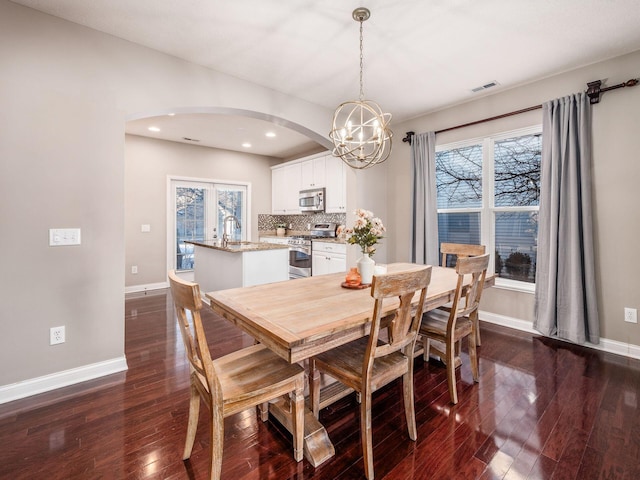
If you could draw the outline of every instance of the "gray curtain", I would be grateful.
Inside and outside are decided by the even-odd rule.
[[[555,336],[577,343],[599,343],[599,322],[597,308],[595,283],[591,196],[591,112],[587,94],[581,93],[543,103],[543,143],[541,163],[541,184],[535,302],[536,306],[535,328],[546,336]]]
[[[428,132],[413,135],[411,146],[411,154],[413,185],[412,220],[413,229],[412,236],[412,262],[421,264],[438,265],[438,229],[435,168],[435,132]]]

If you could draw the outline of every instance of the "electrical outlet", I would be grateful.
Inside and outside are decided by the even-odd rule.
[[[133,274],[137,274],[138,272],[138,267],[134,265],[134,266],[131,267],[131,273]]]
[[[625,322],[634,323],[638,324],[637,315],[637,310],[638,309],[625,307],[624,312],[624,318]]]
[[[65,326],[60,326],[58,327],[54,327],[50,328],[50,345],[60,344],[65,342]]]

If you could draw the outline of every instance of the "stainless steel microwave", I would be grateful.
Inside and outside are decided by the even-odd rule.
[[[300,191],[299,196],[299,207],[301,212],[324,212],[325,208],[324,197],[325,199],[325,188],[317,188],[315,189],[309,189]]]

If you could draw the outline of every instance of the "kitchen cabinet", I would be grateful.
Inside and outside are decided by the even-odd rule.
[[[286,164],[272,167],[272,214],[295,214],[300,213],[298,203],[298,199],[301,183],[301,163],[288,163]]]
[[[326,184],[325,209],[327,213],[346,213],[346,165],[340,158],[329,154],[325,159],[326,175]]]
[[[346,166],[340,158],[327,153],[294,161],[272,167],[272,214],[296,214],[300,213],[298,202],[299,190],[325,187],[325,212],[330,213],[346,213]]]
[[[334,273],[346,272],[346,244],[331,242],[315,241],[314,239],[312,249],[312,276],[324,275]]]
[[[325,168],[326,170],[325,161],[325,155],[301,162],[301,188],[302,190],[314,188],[320,188],[325,187],[326,177]]]

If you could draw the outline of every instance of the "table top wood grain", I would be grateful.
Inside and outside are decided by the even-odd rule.
[[[361,337],[368,334],[374,302],[369,288],[358,290],[340,287],[346,274],[338,273],[255,286],[210,292],[205,295],[214,311],[226,318],[260,342],[264,344],[289,362],[299,362],[321,352]],[[457,281],[456,269],[439,267],[434,267],[427,295],[427,311],[445,304],[451,300]],[[388,272],[397,272],[425,267],[421,265],[406,263],[388,264]],[[391,313],[398,307],[398,300],[386,303],[385,313]],[[486,286],[493,284],[489,277]]]

